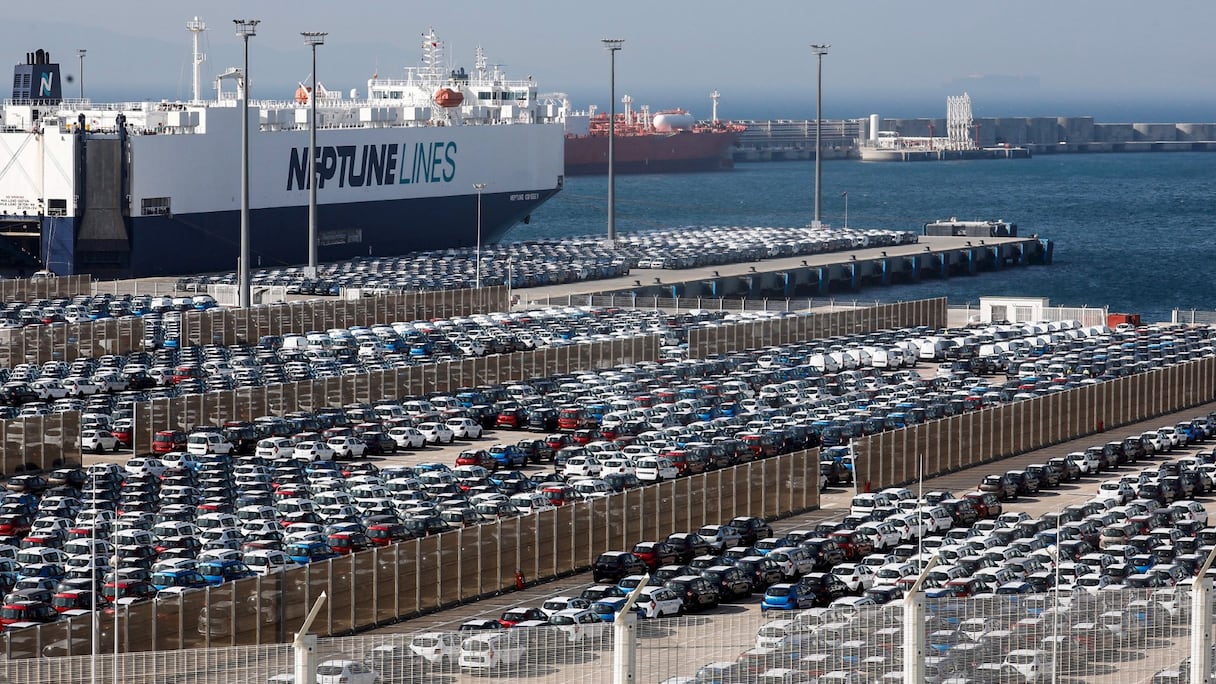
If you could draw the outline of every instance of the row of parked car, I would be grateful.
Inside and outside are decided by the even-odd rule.
[[[1190,589],[1203,558],[1216,546],[1216,532],[1203,505],[1192,498],[1216,488],[1216,456],[1208,449],[1165,461],[1164,454],[1216,437],[1212,415],[1145,433],[1145,441],[1156,446],[1158,433],[1166,446],[1158,450],[1150,446],[1139,458],[1152,459],[1153,467],[1132,471],[1133,461],[1115,458],[1100,468],[1113,471],[1089,501],[1035,518],[1023,513],[1002,512],[996,492],[975,491],[956,498],[945,492],[928,492],[921,501],[905,488],[855,496],[845,520],[823,525],[830,535],[848,534],[861,560],[838,564],[833,570],[855,595],[822,604],[816,591],[775,583],[763,600],[762,610],[794,609],[790,617],[768,622],[758,630],[755,646],[732,661],[708,663],[691,676],[668,680],[669,684],[699,682],[884,682],[901,668],[902,604],[898,601],[934,556],[939,563],[927,573],[927,682],[1040,682],[1059,674],[1082,677],[1095,660],[1116,662],[1122,649],[1139,650],[1162,643],[1150,637],[1172,636],[1171,627],[1189,623]],[[1107,444],[1079,453],[1092,459],[1093,469],[1082,471],[1070,457],[1036,467],[1051,473],[1042,486],[1100,474],[1097,455]],[[1196,483],[1177,501],[1163,500],[1154,484],[1169,479]],[[1156,674],[1153,684],[1183,681],[1185,664]],[[1177,433],[1177,443],[1163,437]],[[1140,445],[1140,435],[1126,440]],[[1018,474],[1032,477],[1030,467]]]
[[[217,306],[216,300],[208,294],[198,294],[190,296],[174,296],[97,293],[97,294],[35,299],[28,301],[11,301],[0,304],[0,328],[23,327],[33,325],[51,325],[57,323],[79,323],[91,321],[176,312],[208,310]]]
[[[308,276],[302,267],[259,269],[251,274],[255,284],[284,286],[304,294],[335,295],[345,288],[381,291],[456,289],[473,287],[479,274],[482,285],[532,287],[626,276],[632,268],[657,268],[680,269],[853,249],[915,243],[918,238],[914,233],[872,229],[816,229],[808,227],[689,227],[649,230],[620,235],[612,249],[603,246],[601,237],[587,236],[482,246],[479,273],[476,250],[470,248],[418,253],[395,257],[363,257],[319,266],[315,279]],[[203,293],[208,285],[235,283],[235,273],[179,278],[176,290]],[[706,244],[716,245],[713,250],[703,249]]]

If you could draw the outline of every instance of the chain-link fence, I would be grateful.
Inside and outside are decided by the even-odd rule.
[[[1185,679],[1152,679],[1160,671],[1177,670],[1189,652],[1190,597],[1183,588],[1148,590],[993,595],[983,598],[926,599],[918,660],[924,669],[923,682],[941,682],[955,676],[971,682],[1181,682]],[[704,614],[640,620],[636,634],[636,682],[898,682],[906,655],[904,602],[898,599],[886,605],[844,605],[765,614],[739,605],[727,605]],[[613,681],[614,646],[611,623],[579,623],[471,632],[439,631],[323,639],[317,645],[318,672],[340,676],[342,667],[352,683],[359,670],[371,670],[382,684],[481,681],[489,674],[501,681],[607,684]],[[291,646],[270,645],[167,652],[37,659],[0,663],[6,681],[41,684],[88,681],[93,667],[100,681],[238,684],[265,684],[293,671]]]

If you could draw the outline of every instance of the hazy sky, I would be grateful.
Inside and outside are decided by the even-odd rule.
[[[681,106],[708,118],[710,90],[721,91],[721,118],[814,117],[815,62],[808,44],[819,41],[833,46],[824,60],[824,115],[829,118],[862,116],[873,111],[888,116],[945,116],[944,96],[969,90],[977,116],[1093,114],[1105,121],[1184,120],[1216,121],[1216,47],[1208,34],[1216,23],[1216,1],[1182,0],[1163,3],[1123,0],[1024,0],[1014,3],[944,0],[917,3],[888,0],[831,3],[807,0],[591,2],[585,0],[415,1],[220,0],[177,2],[62,0],[54,4],[5,3],[0,39],[10,63],[21,62],[26,52],[45,47],[70,75],[78,71],[76,49],[86,47],[84,90],[93,99],[158,99],[190,96],[190,45],[184,22],[196,14],[206,21],[204,83],[210,96],[214,74],[241,62],[241,43],[232,30],[233,17],[263,20],[249,46],[254,98],[289,97],[310,72],[309,55],[299,31],[329,31],[329,40],[318,51],[320,79],[332,90],[366,89],[366,80],[375,70],[388,77],[418,63],[420,36],[432,24],[447,45],[449,62],[471,68],[475,46],[482,45],[491,63],[502,63],[511,78],[536,77],[543,92],[569,92],[576,106],[607,105],[609,60],[599,41],[605,37],[626,39],[616,63],[617,92],[658,108]]]

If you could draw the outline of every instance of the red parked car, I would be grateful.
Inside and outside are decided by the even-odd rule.
[[[152,450],[154,454],[164,454],[176,451],[185,451],[187,447],[187,439],[188,435],[183,431],[175,430],[163,430],[158,432],[153,436]]]

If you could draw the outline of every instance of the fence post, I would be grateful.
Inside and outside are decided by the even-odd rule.
[[[903,614],[903,682],[923,682],[925,677],[925,641],[926,623],[925,596],[923,585],[928,573],[937,563],[940,556],[934,555],[920,572],[919,576],[904,599]]]
[[[1208,555],[1195,580],[1192,591],[1191,627],[1190,642],[1190,684],[1207,684],[1210,680],[1212,661],[1212,632],[1213,618],[1211,608],[1211,594],[1213,583],[1207,572],[1216,556],[1216,549]]]

